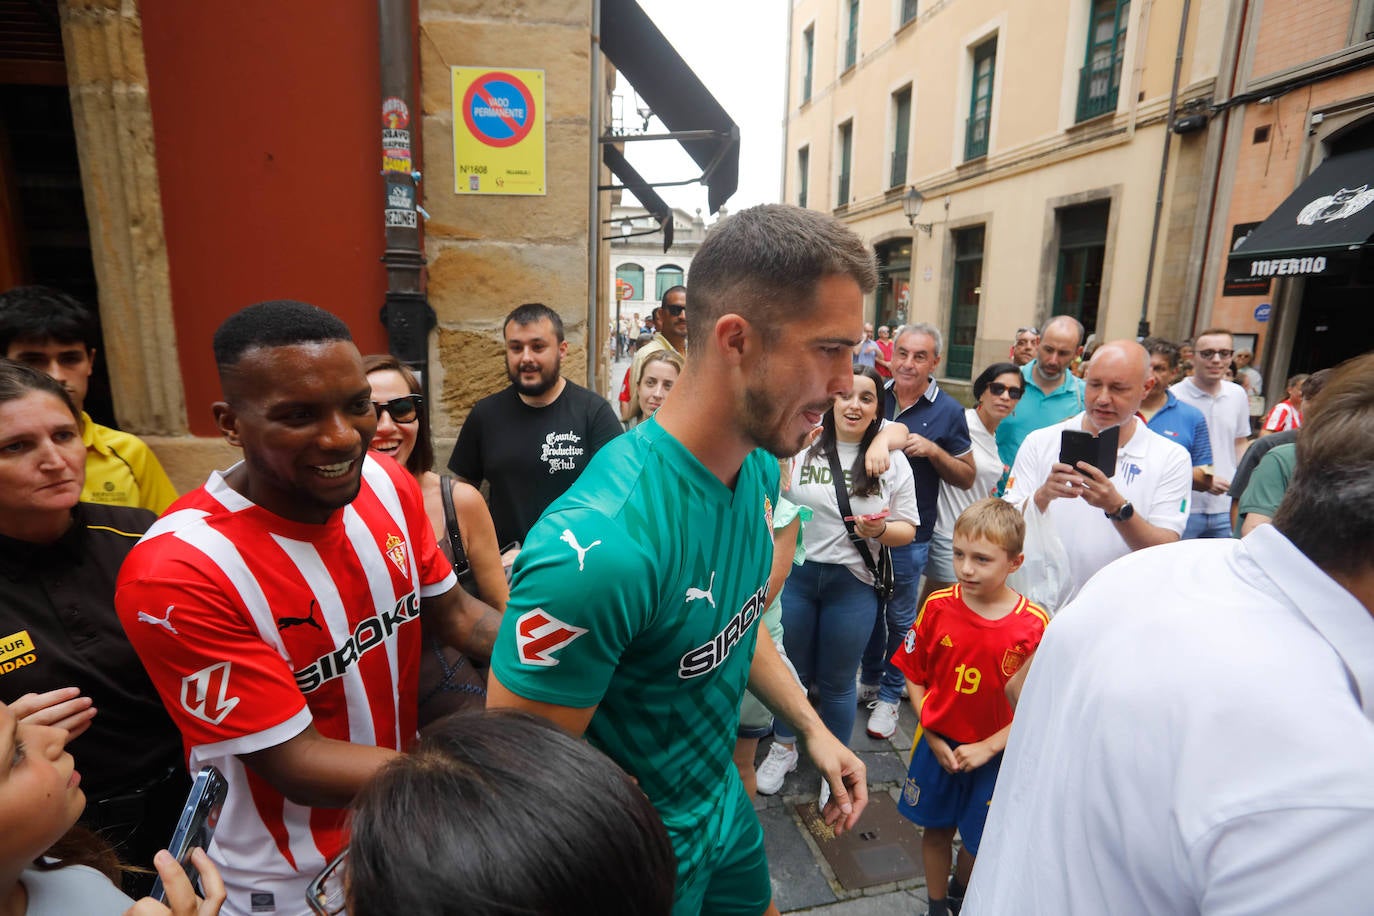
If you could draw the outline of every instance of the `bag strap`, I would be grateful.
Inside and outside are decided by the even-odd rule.
[[[453,478],[449,475],[442,475],[440,479],[440,492],[447,532],[452,553],[452,566],[460,577],[471,569],[464,549],[459,525],[457,521],[452,495]]]
[[[865,538],[857,533],[855,523],[851,520],[853,512],[845,486],[845,480],[843,470],[840,465],[837,451],[827,451],[827,456],[830,467],[837,500],[837,507],[848,533],[849,538],[856,548],[869,572],[875,577],[875,582],[880,580],[879,570]]]

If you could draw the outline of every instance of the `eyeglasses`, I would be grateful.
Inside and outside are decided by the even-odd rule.
[[[318,916],[336,916],[345,912],[347,903],[344,866],[347,860],[348,848],[341,850],[309,884],[306,891],[306,901],[312,912]]]
[[[1028,327],[1022,327],[1017,329],[1015,333],[1015,337],[1019,337],[1022,333],[1030,333],[1036,336],[1040,336],[1040,332],[1038,328],[1032,326]]]
[[[988,391],[995,396],[999,397],[1005,394],[1009,396],[1012,400],[1019,400],[1022,396],[1024,392],[1024,387],[1009,386],[999,382],[990,382],[987,387]]]
[[[1197,356],[1205,360],[1210,360],[1214,358],[1227,359],[1231,359],[1234,353],[1232,349],[1205,349],[1195,352]]]
[[[379,421],[383,412],[389,414],[394,422],[402,424],[414,422],[418,419],[418,410],[424,399],[419,395],[410,395],[383,402],[373,401],[373,406]]]
[[[686,305],[669,304],[662,307],[672,316],[681,316],[686,310]]]

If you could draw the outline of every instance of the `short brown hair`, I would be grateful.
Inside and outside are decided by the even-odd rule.
[[[1359,574],[1374,568],[1374,553],[1369,549],[1374,540],[1374,353],[1368,353],[1337,366],[1314,403],[1305,410],[1304,423],[1296,441],[1297,460],[1294,474],[1273,523],[1312,562],[1329,573]]]
[[[1193,339],[1193,345],[1196,346],[1196,341],[1204,336],[1224,335],[1232,338],[1234,343],[1234,334],[1231,330],[1222,328],[1209,328],[1198,333]]]
[[[953,535],[975,539],[983,539],[1005,550],[1009,556],[1014,557],[1022,553],[1025,535],[1025,523],[1021,512],[1005,500],[993,496],[976,502],[961,514],[954,524]]]
[[[878,280],[873,251],[844,223],[826,214],[785,204],[766,204],[739,211],[715,224],[692,260],[687,309],[688,340],[705,341],[716,321],[724,314],[737,313],[759,329],[767,341],[772,339],[780,326],[807,318],[815,305],[817,287],[825,277],[839,275],[852,277],[864,293],[873,292]]]

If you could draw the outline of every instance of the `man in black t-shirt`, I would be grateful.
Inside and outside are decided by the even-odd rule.
[[[576,480],[597,450],[621,432],[621,425],[606,399],[560,376],[561,360],[567,349],[561,317],[542,303],[521,305],[508,315],[503,329],[510,386],[477,402],[463,425],[448,464],[449,469],[475,486],[488,481],[490,506],[499,544],[503,546],[521,540],[546,507]]]

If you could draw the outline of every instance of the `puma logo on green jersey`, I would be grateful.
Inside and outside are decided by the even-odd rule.
[[[679,677],[685,680],[708,673],[720,665],[728,658],[729,654],[764,612],[767,587],[765,582],[745,603],[741,609],[712,640],[685,653],[680,660]]]

